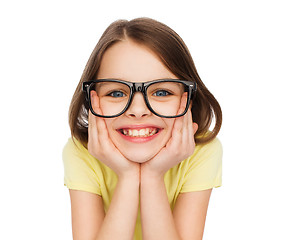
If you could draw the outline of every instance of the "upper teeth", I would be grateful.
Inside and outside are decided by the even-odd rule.
[[[123,134],[128,136],[135,137],[145,137],[153,135],[157,132],[157,129],[155,128],[147,128],[143,129],[138,129],[140,130],[134,129],[124,129],[122,130]]]

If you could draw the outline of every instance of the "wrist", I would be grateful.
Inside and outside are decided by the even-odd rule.
[[[164,179],[165,172],[161,172],[155,171],[152,170],[147,167],[143,166],[142,168],[141,166],[141,172],[140,176],[141,182],[144,182],[145,180],[152,181],[163,181]]]
[[[140,170],[139,168],[133,171],[124,172],[119,174],[118,175],[118,181],[129,181],[133,183],[138,183],[139,185],[140,179]]]

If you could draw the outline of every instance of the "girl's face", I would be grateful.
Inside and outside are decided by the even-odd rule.
[[[170,138],[175,119],[162,118],[157,116],[150,112],[146,105],[142,94],[138,91],[134,96],[131,104],[128,110],[120,116],[115,118],[104,119],[108,130],[109,135],[113,143],[126,158],[132,161],[140,163],[146,162],[155,156],[166,144]],[[169,71],[155,54],[151,50],[144,46],[136,43],[130,40],[124,40],[113,45],[104,53],[98,73],[97,78],[102,79],[110,78],[135,82],[144,82],[157,79],[177,78],[174,74]]]

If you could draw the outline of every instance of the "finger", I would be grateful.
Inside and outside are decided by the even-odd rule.
[[[102,137],[107,137],[107,131],[104,120],[101,118],[94,115],[90,112],[89,113],[89,118],[92,124],[91,128],[92,133],[91,133],[93,138],[95,142],[95,144],[103,144],[101,143],[105,140],[99,138]],[[91,91],[91,101],[92,107],[95,113],[102,115],[102,112],[100,108],[100,103],[99,98],[96,92],[97,91]]]
[[[179,109],[177,113],[178,115],[184,112],[184,111],[186,107],[187,101],[187,93],[185,92],[182,96]],[[175,120],[174,127],[175,131],[181,132],[182,130],[184,118],[186,114],[184,116],[176,118]]]
[[[190,105],[189,109],[190,107],[191,121],[193,125],[193,132],[194,136],[197,131],[198,129],[198,124],[194,122],[193,123],[192,114],[192,110],[191,112],[192,106],[192,101],[191,101]]]
[[[171,147],[176,147],[180,145],[182,141],[182,129],[183,121],[183,117],[179,117],[177,118],[176,118],[173,126],[171,138],[167,145],[171,145]]]
[[[90,93],[91,97],[91,104],[92,108],[94,111],[96,113],[100,114],[99,105],[99,99],[97,94],[96,91],[92,90]],[[89,121],[92,125],[93,130],[95,130],[97,125],[97,117],[95,115],[94,116],[90,110],[89,112]]]
[[[92,114],[90,110],[89,109],[88,116],[88,150],[90,150],[93,146],[93,145],[98,143],[98,137],[97,130],[96,117]]]
[[[95,113],[102,115],[102,112],[100,108],[100,103],[98,95],[97,95],[96,91],[92,90],[91,93],[91,99],[92,107]]]
[[[96,119],[97,128],[98,132],[99,135],[105,138],[108,138],[108,133],[106,125],[104,119],[100,117],[95,117]],[[92,91],[92,95],[93,101],[94,112],[95,112],[100,115],[103,115],[103,113],[100,106],[100,100],[96,92],[97,91]]]
[[[186,115],[187,115],[184,121],[185,123],[183,124],[187,127],[184,128],[183,135],[184,140],[191,144],[195,144],[194,136],[198,128],[198,124],[193,122],[191,108],[191,106],[190,106]]]
[[[184,92],[182,96],[180,101],[180,105],[178,110],[177,115],[179,115],[183,113],[186,107],[187,101],[187,92]]]
[[[170,145],[175,146],[181,143],[182,136],[183,118],[184,116],[180,117],[177,117],[175,120],[173,127],[172,134],[171,138],[167,144],[168,147]],[[186,92],[182,95],[179,108],[177,114],[178,115],[184,112],[185,108],[186,108],[187,98],[187,94]]]
[[[185,140],[189,140],[193,138],[192,137],[190,137],[194,135],[193,130],[193,124],[191,110],[191,106],[190,106],[187,112],[187,113],[184,118],[184,126],[183,137]]]
[[[88,118],[88,136],[94,140],[94,143],[97,143],[98,138],[97,137],[97,132],[98,132],[97,128],[97,124],[96,120],[97,120],[96,116],[92,114],[92,113],[89,109]],[[91,105],[95,113],[97,110],[95,106],[95,105],[98,106],[97,104],[99,104],[98,101],[98,99],[96,99],[97,95],[95,91],[91,91],[90,93],[91,99]]]
[[[194,136],[197,131],[198,129],[198,124],[194,122],[193,123],[192,113],[191,108],[192,110],[192,103],[191,101],[188,112],[187,124],[189,127],[189,131],[193,133]]]

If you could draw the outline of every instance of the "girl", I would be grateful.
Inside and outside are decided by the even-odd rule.
[[[69,121],[72,137],[67,143],[63,152],[65,174],[64,183],[69,189],[71,202],[73,238],[81,240],[96,239],[167,239],[171,240],[182,239],[202,239],[207,210],[212,188],[221,186],[221,167],[222,147],[216,136],[220,130],[222,115],[219,104],[200,79],[188,50],[181,38],[171,29],[163,24],[149,18],[140,18],[129,21],[122,20],[112,23],[105,31],[91,55],[72,99],[69,112]],[[208,131],[214,114],[215,126],[213,130]]]

